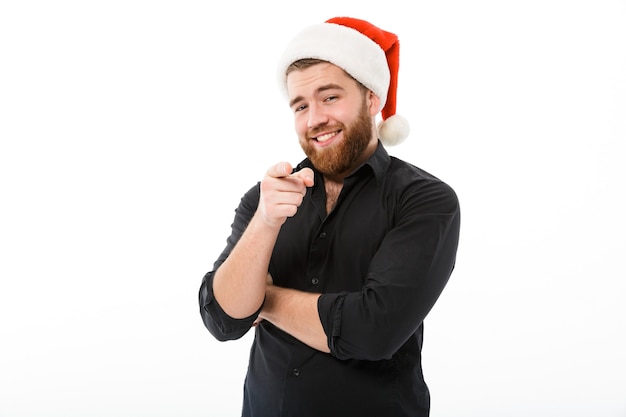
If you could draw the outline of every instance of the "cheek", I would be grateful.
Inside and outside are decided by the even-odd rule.
[[[300,114],[296,114],[295,116],[294,114],[294,124],[295,130],[299,137],[300,136],[304,136],[308,130],[307,125],[307,119],[301,115]]]
[[[359,110],[362,105],[356,102],[351,102],[349,103],[345,102],[340,106],[336,107],[334,114],[335,119],[345,124],[348,124],[358,118],[359,114]]]

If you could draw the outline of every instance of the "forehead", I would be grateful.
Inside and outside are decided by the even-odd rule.
[[[321,86],[325,85],[334,84],[346,90],[357,87],[357,82],[342,69],[330,63],[320,63],[303,69],[295,70],[289,73],[287,77],[287,88],[290,98],[296,93],[301,94],[309,90],[313,92]]]

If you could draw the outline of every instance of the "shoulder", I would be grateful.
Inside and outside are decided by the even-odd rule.
[[[446,206],[448,210],[458,210],[459,204],[457,194],[451,186],[433,174],[415,165],[392,156],[385,180],[385,187],[401,201],[419,201],[420,205],[434,205],[442,208]]]
[[[260,182],[258,182],[248,189],[241,198],[237,211],[242,212],[254,212],[257,208],[259,203],[260,197]]]

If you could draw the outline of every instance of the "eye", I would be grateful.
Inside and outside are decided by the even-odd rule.
[[[294,111],[295,113],[300,112],[306,109],[307,107],[307,106],[303,104],[304,105],[301,105],[294,107]]]
[[[338,99],[338,96],[336,95],[331,95],[327,97],[323,100],[326,102],[329,102],[334,101]]]

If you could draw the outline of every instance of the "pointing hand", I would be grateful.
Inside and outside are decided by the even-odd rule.
[[[311,187],[314,183],[314,179],[313,171],[309,168],[305,168],[292,174],[293,168],[288,162],[281,162],[269,168],[264,177],[261,183],[261,195],[259,205],[259,211],[264,221],[269,225],[275,227],[279,227],[285,222],[287,218],[295,215],[305,196],[307,187]]]

